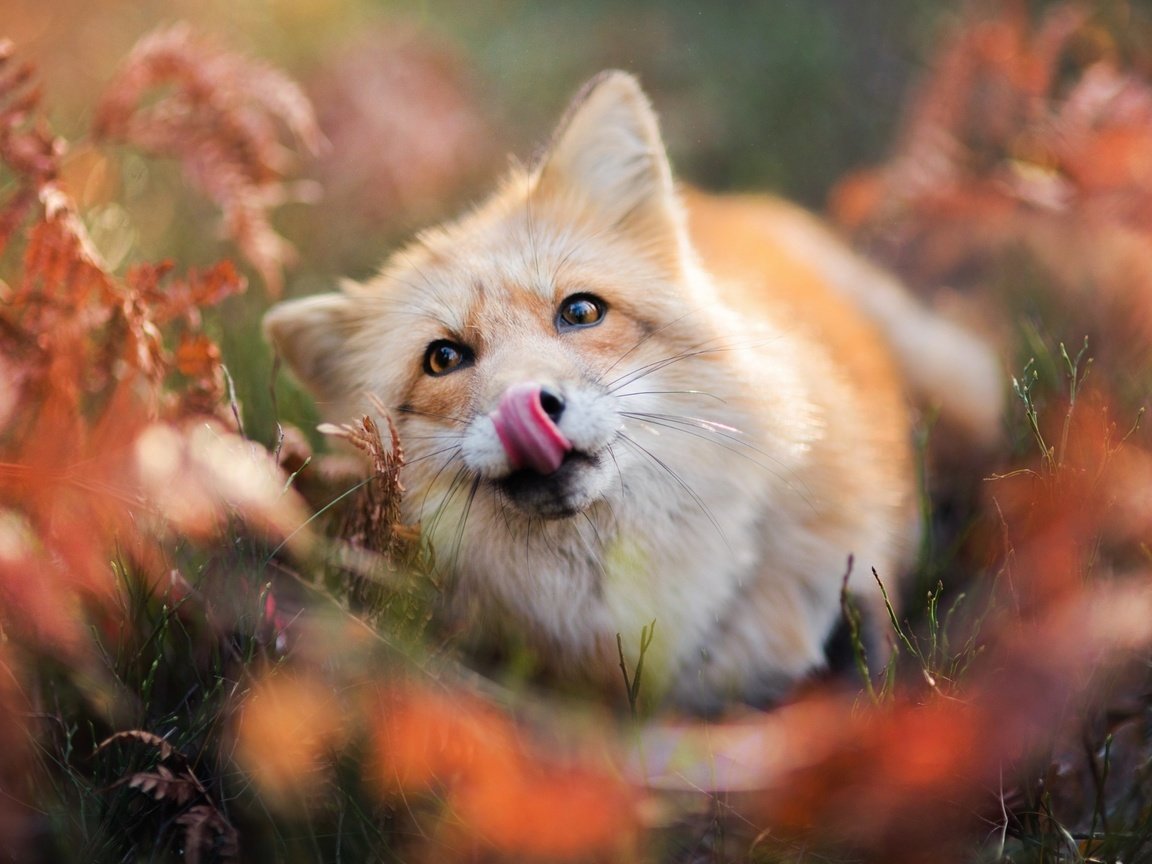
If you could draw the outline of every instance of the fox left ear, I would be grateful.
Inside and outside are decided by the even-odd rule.
[[[682,265],[686,235],[683,212],[675,192],[671,172],[655,113],[635,77],[622,71],[607,71],[590,80],[571,103],[537,168],[537,192],[547,195],[575,196],[593,208],[597,217],[634,236],[646,251],[662,259],[661,263]]]
[[[281,302],[266,312],[263,321],[263,331],[266,339],[295,375],[320,403],[329,403],[348,398],[353,392],[353,384],[345,379],[346,363],[341,362],[347,349],[347,344],[357,330],[359,323],[356,306],[347,292],[342,291]]]

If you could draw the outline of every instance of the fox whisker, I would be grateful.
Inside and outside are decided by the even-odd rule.
[[[612,446],[610,442],[606,448],[608,454],[612,460],[614,466],[619,480],[620,490],[621,498],[626,494],[623,474],[619,465],[614,448]]]
[[[459,491],[468,481],[470,473],[466,465],[462,464],[453,476],[443,497],[438,504],[428,523],[429,532],[434,534],[440,523],[445,517],[453,500]]]
[[[580,514],[591,530],[594,539],[597,546],[602,548],[604,544],[601,538],[599,531],[591,517],[586,511],[582,511]],[[590,544],[585,544],[590,548],[591,548]]]
[[[481,480],[480,476],[475,476],[472,480],[465,503],[463,513],[456,531],[451,560],[452,570],[456,569],[458,563],[466,528]]]
[[[662,370],[671,365],[698,357],[735,350],[735,346],[725,346],[714,348],[695,348],[663,358],[633,369],[623,374],[607,384],[607,392],[613,393],[652,374]],[[698,344],[703,345],[708,342]]]
[[[698,493],[689,486],[678,473],[669,466],[666,462],[623,432],[617,432],[618,438],[634,448],[651,460],[672,478],[692,499],[697,506],[712,525],[727,547],[728,542],[723,530],[710,509]]]
[[[689,415],[647,412],[625,412],[628,416],[647,417],[694,426],[723,434],[736,440],[742,440],[746,435],[745,431],[729,424]]]
[[[422,411],[409,406],[401,406],[395,410],[400,413],[453,422],[462,425],[467,425],[468,420],[450,415]]]
[[[458,445],[453,445],[435,450],[407,459],[405,464],[412,465],[419,463],[443,454],[449,452],[455,451],[459,453],[461,449]]]
[[[697,418],[681,417],[674,415],[646,414],[635,412],[622,412],[623,416],[629,417],[637,421],[701,439],[747,460],[768,472],[783,483],[786,488],[795,493],[814,510],[816,509],[807,492],[798,487],[775,467],[768,465],[743,451],[749,450],[775,463],[779,460],[740,437],[744,434],[741,430]],[[715,438],[721,438],[733,442],[737,446],[731,446]]]
[[[730,342],[719,347],[703,347],[724,337],[715,337],[695,344],[685,351],[659,359],[624,373],[605,385],[608,393],[615,393],[626,386],[665,368],[670,365],[698,357],[752,348],[765,344],[765,340],[757,339],[742,344]]]
[[[598,380],[602,380],[605,376],[615,368],[625,359],[640,348],[652,338],[687,318],[693,314],[693,310],[685,313],[660,327],[649,331],[639,339],[628,349],[616,358],[616,360],[599,374]]]
[[[427,484],[425,490],[418,512],[422,515],[427,508],[429,497],[436,488],[438,480],[444,472],[455,460],[462,460],[462,448],[457,447],[444,461]],[[457,476],[462,472],[467,470],[463,463],[457,472]],[[444,506],[442,502],[440,510]]]
[[[622,398],[638,396],[661,395],[685,395],[700,396],[715,400],[721,404],[728,404],[726,400],[719,396],[706,391],[687,389],[680,389],[676,390],[656,390],[634,391],[623,393],[616,393],[617,398]]]

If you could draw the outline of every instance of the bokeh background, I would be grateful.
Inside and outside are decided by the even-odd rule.
[[[1088,19],[1054,39],[1032,23],[1078,18],[1076,7],[1025,0],[783,0],[746,4],[581,1],[370,3],[368,0],[0,0],[0,38],[32,62],[51,127],[71,144],[61,166],[87,231],[34,214],[41,253],[0,255],[4,295],[53,301],[25,316],[18,301],[0,319],[44,352],[0,353],[0,862],[9,818],[57,851],[39,860],[131,860],[130,849],[189,850],[238,837],[276,860],[365,860],[424,837],[413,826],[437,826],[423,861],[459,842],[461,825],[516,859],[579,842],[594,850],[639,826],[710,841],[713,830],[661,807],[632,807],[617,767],[590,774],[582,758],[563,770],[477,693],[461,701],[405,686],[427,619],[410,613],[408,581],[391,591],[375,618],[386,638],[344,609],[359,602],[360,571],[340,570],[346,549],[385,553],[406,527],[366,494],[318,560],[282,551],[308,520],[286,489],[304,490],[308,474],[259,476],[244,472],[253,455],[269,455],[225,433],[232,421],[206,427],[205,407],[163,398],[212,395],[207,414],[226,413],[212,341],[221,342],[249,435],[275,441],[277,418],[313,432],[308,398],[275,370],[258,331],[282,262],[284,295],[331,290],[342,277],[367,278],[392,247],[480,196],[511,158],[527,159],[546,138],[572,93],[603,67],[625,67],[641,77],[656,104],[679,175],[713,189],[768,189],[822,210],[834,186],[841,220],[932,303],[998,318],[1005,369],[1018,379],[1006,423],[1014,433],[1001,467],[954,472],[960,482],[933,499],[910,622],[893,622],[901,654],[870,709],[853,695],[817,694],[761,720],[765,754],[804,754],[799,765],[766,758],[745,845],[757,861],[779,861],[765,840],[799,836],[793,857],[807,858],[809,827],[870,852],[873,860],[1150,860],[1152,442],[1139,421],[1152,391],[1152,32],[1147,1],[1097,0]],[[267,203],[275,228],[297,251],[291,263],[276,258],[272,273],[227,237],[217,208],[177,162],[93,136],[101,97],[142,35],[187,20],[194,33],[297,80],[314,103],[326,145],[309,155],[290,132],[232,137],[254,151],[276,140],[271,182],[241,190]],[[148,291],[136,263],[172,259],[178,274],[230,258],[250,277],[246,295],[225,266],[220,287]],[[206,101],[222,90],[260,90],[254,71],[201,86]],[[115,279],[64,242],[90,234]],[[0,75],[0,130],[23,87]],[[0,173],[0,230],[22,181]],[[177,409],[159,421],[135,404],[149,394]],[[279,453],[285,470],[304,469],[307,447]],[[591,739],[598,753],[617,723],[593,723]],[[411,774],[420,801],[382,782]],[[984,843],[981,854],[940,854],[952,842]],[[31,401],[41,391],[69,410],[49,411]],[[137,520],[140,499],[150,501],[159,522]],[[1115,684],[1104,660],[1131,661]],[[150,90],[144,106],[184,104]],[[399,660],[392,636],[417,643]],[[958,42],[943,39],[970,12]]]
[[[552,3],[519,0],[392,3],[366,0],[261,0],[250,2],[4,0],[0,29],[38,67],[54,129],[74,143],[70,159],[89,229],[112,265],[125,266],[125,256],[195,265],[237,254],[205,227],[218,217],[211,204],[189,192],[176,165],[130,153],[113,154],[87,143],[99,94],[137,39],[155,27],[182,20],[233,49],[280,67],[301,83],[314,101],[328,145],[318,157],[297,166],[299,199],[278,208],[274,223],[300,253],[285,282],[289,296],[330,289],[340,277],[364,278],[412,230],[446,217],[481,194],[511,157],[529,159],[581,82],[606,67],[638,72],[658,109],[675,166],[682,177],[714,189],[771,189],[819,209],[833,183],[852,169],[884,160],[908,89],[920,78],[935,39],[962,10],[943,0],[774,0],[735,4],[607,0]],[[276,413],[309,429],[315,424],[305,397],[282,381],[275,411],[269,393],[271,360],[259,337],[258,321],[269,299],[258,287],[226,305],[215,326],[252,435],[268,441]]]

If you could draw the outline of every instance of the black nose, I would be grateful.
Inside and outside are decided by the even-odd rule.
[[[565,402],[562,396],[555,392],[546,388],[542,388],[539,397],[541,406],[545,412],[554,423],[558,423],[565,408]]]

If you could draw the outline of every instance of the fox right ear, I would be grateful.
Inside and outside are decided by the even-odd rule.
[[[681,209],[674,187],[671,171],[655,113],[635,77],[622,71],[607,71],[588,82],[573,101],[538,164],[538,192],[562,197],[573,194],[593,207],[610,226],[631,232],[644,248],[676,267],[682,262],[686,240]]]
[[[351,383],[342,379],[340,358],[357,327],[352,300],[345,293],[330,293],[280,303],[269,310],[263,320],[264,335],[295,376],[319,400],[337,399],[347,395]]]

